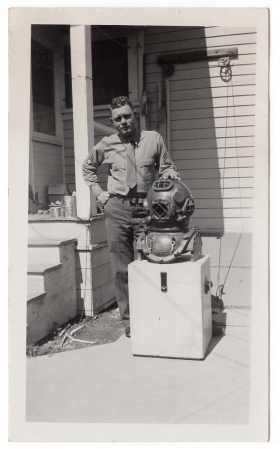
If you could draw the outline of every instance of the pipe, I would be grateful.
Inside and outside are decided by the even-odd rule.
[[[171,151],[170,132],[170,94],[169,81],[167,78],[166,81],[166,117],[167,141],[167,149],[170,155]]]

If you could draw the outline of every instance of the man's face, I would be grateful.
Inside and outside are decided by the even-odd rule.
[[[114,128],[124,137],[128,137],[126,138],[133,136],[137,128],[137,126],[135,114],[133,110],[131,109],[129,105],[124,105],[124,106],[112,110],[111,115],[111,123],[112,121]]]

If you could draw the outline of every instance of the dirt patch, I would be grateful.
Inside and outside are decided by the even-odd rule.
[[[78,316],[62,326],[57,328],[50,334],[43,339],[36,343],[28,345],[26,353],[27,357],[33,357],[51,354],[88,347],[95,345],[100,345],[110,343],[116,341],[120,336],[124,334],[124,328],[120,318],[119,310],[114,304],[111,308],[99,315],[82,319]],[[73,341],[75,340],[83,340],[90,343],[86,343],[79,341]]]

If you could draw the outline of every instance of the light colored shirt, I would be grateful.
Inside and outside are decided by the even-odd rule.
[[[130,190],[126,183],[126,143],[122,141],[118,134],[114,134],[108,137],[104,137],[98,144],[93,147],[83,164],[83,177],[86,183],[93,191],[97,198],[103,191],[98,182],[98,167],[102,164],[109,164],[109,171],[107,191],[111,194],[127,195]],[[136,142],[135,155],[137,174],[137,184],[135,189],[136,193],[147,193],[155,180],[157,169],[159,172],[159,176],[173,174],[178,175],[177,170],[166,149],[161,135],[154,131],[141,131],[139,142]]]

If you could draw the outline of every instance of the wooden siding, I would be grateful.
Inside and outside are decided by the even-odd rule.
[[[33,152],[34,174],[34,193],[38,192],[38,199],[44,204],[48,204],[48,186],[50,186],[63,183],[62,151],[62,145],[60,145],[33,140]],[[35,207],[37,210],[41,208],[40,205]]]
[[[220,49],[233,46],[238,48],[238,57],[232,60],[232,79],[228,82],[222,80],[217,60],[211,60],[174,64],[174,74],[168,78],[170,93],[170,133],[171,155],[180,172],[182,179],[191,189],[195,200],[196,207],[192,220],[200,229],[215,230],[242,230],[251,231],[254,191],[253,187],[254,177],[255,111],[256,61],[257,36],[255,28],[195,27],[148,27],[145,33],[145,45],[146,65],[145,70],[146,88],[150,102],[150,128],[165,133],[165,123],[159,124],[159,82],[163,81],[162,68],[157,63],[158,55],[205,49]]]

